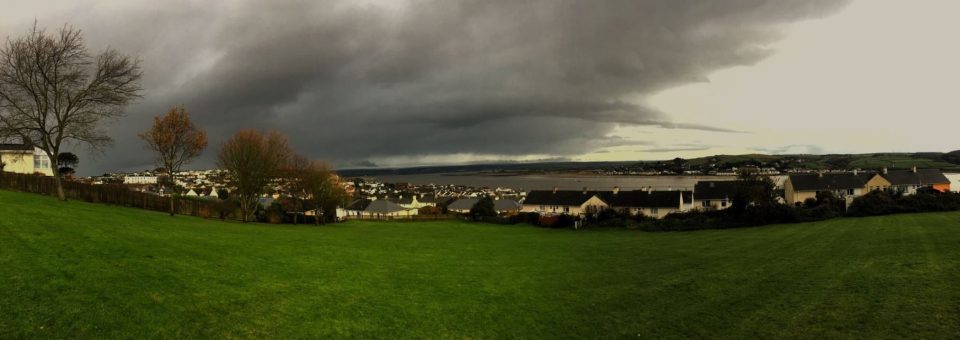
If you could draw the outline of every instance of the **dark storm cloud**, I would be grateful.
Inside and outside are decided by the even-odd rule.
[[[464,154],[573,156],[609,146],[636,144],[625,138],[609,136],[617,126],[646,125],[664,128],[732,132],[728,128],[676,121],[642,103],[649,95],[673,86],[704,80],[708,73],[726,67],[756,63],[770,53],[765,47],[779,38],[777,31],[783,23],[830,14],[844,4],[842,0],[610,1],[470,1],[424,0],[386,6],[352,1],[250,1],[230,2],[176,2],[170,5],[125,5],[67,14],[67,20],[85,30],[93,46],[109,45],[142,56],[147,73],[145,100],[129,109],[129,116],[112,128],[118,145],[101,161],[104,170],[143,166],[149,162],[134,135],[171,105],[185,104],[198,122],[210,130],[212,146],[198,166],[210,166],[219,142],[240,128],[280,129],[289,135],[297,150],[344,166],[383,157]]]

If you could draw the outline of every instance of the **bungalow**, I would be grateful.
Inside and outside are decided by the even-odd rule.
[[[725,209],[731,206],[734,197],[737,191],[737,181],[700,181],[695,184],[693,193],[695,194],[694,208],[708,210],[718,210]]]
[[[610,192],[605,192],[601,194],[602,199],[609,204],[611,208],[623,214],[636,215],[642,215],[657,218],[662,218],[671,213],[688,211],[694,208],[693,192],[689,191],[655,191],[649,190],[621,191],[617,188]]]
[[[396,203],[385,200],[373,200],[362,198],[352,201],[344,210],[344,218],[369,219],[384,219],[407,218],[418,214],[418,209],[406,208]]]
[[[580,190],[559,190],[555,188],[552,190],[538,190],[530,191],[522,203],[522,212],[534,212],[542,214],[555,214],[584,215],[596,213],[610,206],[599,197],[602,193],[594,191]]]
[[[901,193],[909,195],[915,194],[918,188],[931,188],[943,192],[951,191],[950,181],[940,170],[934,169],[918,169],[914,167],[910,170],[889,171],[885,168],[882,169],[881,176],[888,181],[889,181],[892,189]]]
[[[48,176],[53,176],[54,173],[50,159],[43,151],[37,148],[22,144],[0,144],[0,171],[15,173],[30,174],[39,173]]]
[[[854,171],[853,173],[815,174],[794,174],[789,176],[784,185],[785,197],[787,204],[797,204],[811,198],[815,198],[818,192],[830,192],[841,198],[846,198],[848,203],[854,198],[861,196],[873,190],[885,190],[891,186],[890,182],[879,174],[867,174]]]
[[[506,199],[494,199],[494,209],[499,214],[514,214],[520,211],[520,203],[514,200]],[[469,213],[472,208],[480,199],[478,198],[461,198],[454,201],[448,205],[448,210],[453,212],[462,213]]]

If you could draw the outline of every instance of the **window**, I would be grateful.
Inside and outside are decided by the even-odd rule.
[[[37,169],[46,169],[50,168],[50,161],[48,156],[44,155],[34,155],[34,168]]]
[[[564,206],[563,208],[563,212],[565,213],[569,213],[569,206]]]
[[[853,195],[854,193],[854,189],[848,189],[847,192],[848,195]]]
[[[650,209],[651,211],[651,215],[655,215],[654,216],[658,215],[658,208],[652,208]]]
[[[702,207],[709,207],[710,205],[710,201],[708,200],[706,200],[702,202]]]
[[[726,207],[727,205],[727,201],[722,201],[721,204],[722,207]]]
[[[545,207],[544,205],[540,205],[539,208],[540,211],[545,211]]]

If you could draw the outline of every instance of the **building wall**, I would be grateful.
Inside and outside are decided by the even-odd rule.
[[[884,190],[888,189],[891,185],[891,183],[880,175],[876,175],[868,181],[862,191],[858,196],[865,194],[873,190]]]
[[[944,174],[951,183],[950,187],[950,191],[956,192],[960,191],[960,173],[944,173]]]
[[[352,210],[344,210],[346,215],[342,218],[351,219],[383,219],[406,218],[417,215],[419,211],[416,209],[411,209],[407,210],[399,211],[386,214],[371,213],[371,212]]]
[[[934,184],[933,187],[934,189],[939,191],[942,192],[946,192],[951,191],[951,184],[949,183],[945,183],[941,184]]]
[[[521,210],[523,212],[534,212],[542,214],[556,214],[579,215],[583,215],[589,212],[598,212],[609,207],[607,204],[596,196],[592,196],[592,197],[579,206],[549,205],[529,204],[523,203]]]
[[[787,204],[791,205],[804,202],[807,198],[816,198],[816,191],[798,191],[794,190],[791,179],[787,179],[784,185],[785,197],[784,197]]]
[[[158,184],[158,176],[124,176],[124,184]]]
[[[834,194],[839,197],[851,197],[853,198],[861,196],[873,190],[884,190],[891,187],[891,183],[881,176],[875,174],[865,185],[863,188],[859,188],[839,190],[833,190]],[[784,185],[785,195],[785,199],[788,204],[802,203],[809,198],[816,198],[817,191],[795,191],[792,185],[792,182],[788,179]]]
[[[708,200],[694,199],[692,206],[692,209],[699,209],[703,210],[708,209],[720,210],[729,208],[732,203],[732,199],[714,199]]]
[[[34,159],[32,154],[28,152],[4,152],[0,154],[0,162],[5,164],[3,171],[13,173],[30,174],[34,173]]]
[[[5,164],[3,171],[14,173],[29,174],[40,173],[46,176],[53,176],[54,173],[51,167],[52,165],[47,156],[40,154],[41,151],[35,150],[34,152],[26,151],[9,151],[0,153],[0,162],[6,163]],[[41,158],[46,161],[47,167],[35,167],[35,161]]]

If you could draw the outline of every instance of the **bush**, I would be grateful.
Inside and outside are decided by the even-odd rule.
[[[514,224],[521,223],[525,223],[533,225],[539,225],[540,221],[540,214],[533,212],[522,212],[517,214],[510,217]]]
[[[852,216],[870,216],[891,214],[903,211],[895,199],[887,193],[883,191],[873,191],[855,199],[847,210],[847,215]]]
[[[493,200],[490,196],[485,196],[479,200],[471,207],[470,211],[470,215],[474,217],[474,218],[483,217],[497,216],[497,213],[495,209],[495,204]]]

